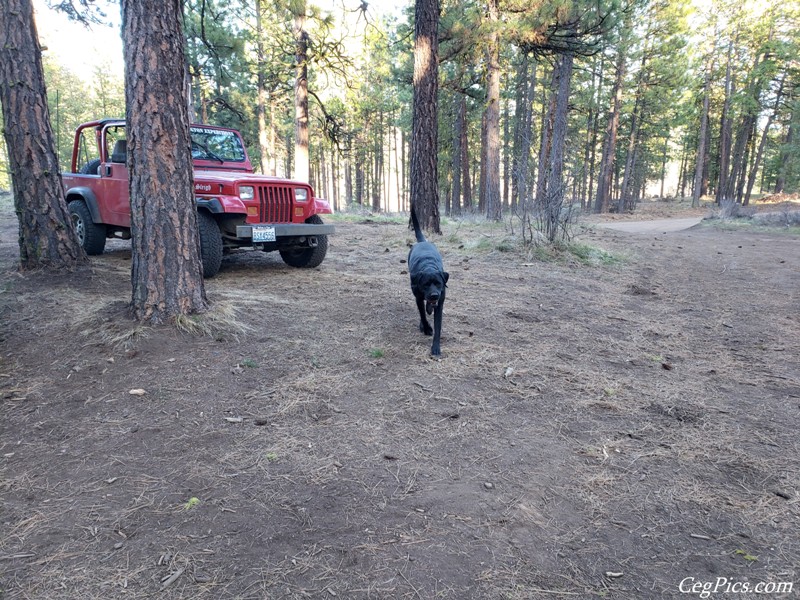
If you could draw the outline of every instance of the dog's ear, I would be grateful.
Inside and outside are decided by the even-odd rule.
[[[443,277],[445,285],[449,280],[449,273],[447,272],[443,272]]]

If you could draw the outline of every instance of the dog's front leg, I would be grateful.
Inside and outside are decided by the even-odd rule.
[[[415,294],[416,302],[419,311],[420,317],[420,323],[419,327],[420,331],[427,335],[432,335],[433,331],[428,321],[425,313],[424,298],[420,296]]]
[[[441,354],[440,349],[440,339],[443,315],[444,295],[443,293],[435,308],[434,317],[434,335],[431,350],[431,356],[438,356]]]

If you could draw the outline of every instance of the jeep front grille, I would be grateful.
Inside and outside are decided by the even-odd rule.
[[[258,199],[259,203],[259,221],[265,223],[288,223],[292,221],[292,207],[294,193],[292,187],[278,186],[266,186],[257,188]]]

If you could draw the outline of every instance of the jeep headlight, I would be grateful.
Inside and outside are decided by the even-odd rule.
[[[252,200],[254,197],[254,188],[251,186],[240,186],[239,189],[239,196],[241,200]]]
[[[295,188],[294,192],[295,196],[295,200],[299,202],[305,202],[308,198],[308,190],[304,188]]]

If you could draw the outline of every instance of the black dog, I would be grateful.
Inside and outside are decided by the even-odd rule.
[[[422,232],[414,208],[412,204],[411,211],[411,217],[417,242],[410,249],[408,259],[409,272],[412,292],[415,297],[420,316],[420,331],[427,335],[433,335],[433,341],[431,349],[431,355],[436,356],[440,355],[440,340],[443,310],[443,305],[445,300],[446,284],[450,275],[444,271],[442,259],[435,245],[427,241]],[[434,312],[434,328],[432,329],[426,317],[426,311],[428,315]]]

